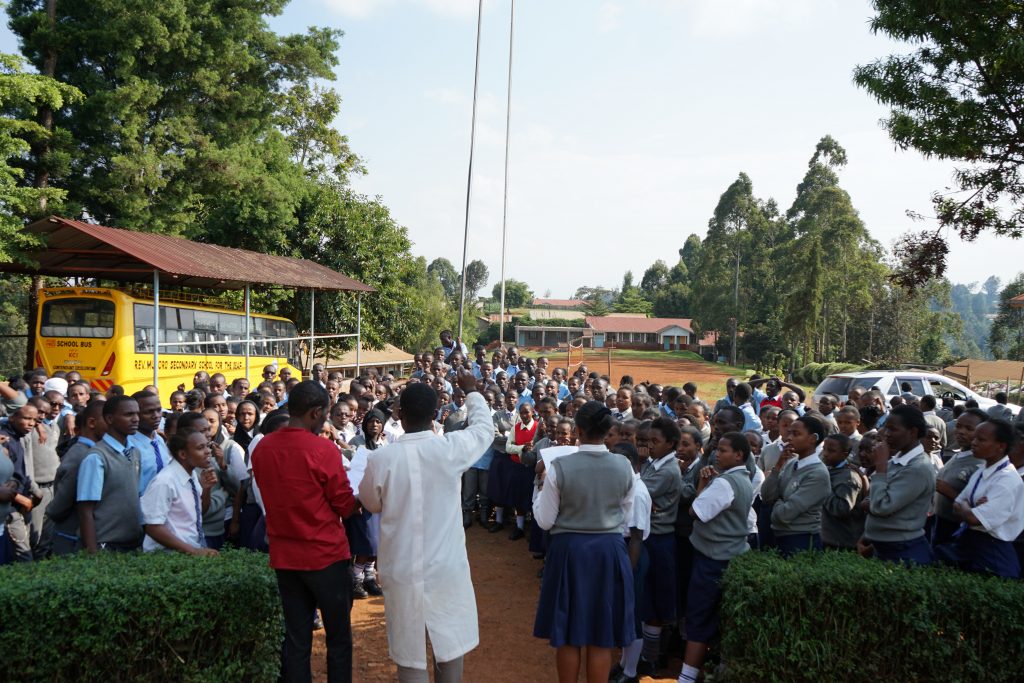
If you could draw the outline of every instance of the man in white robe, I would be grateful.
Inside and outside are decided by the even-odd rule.
[[[390,655],[397,665],[400,683],[428,682],[426,640],[428,634],[435,658],[435,682],[456,683],[462,679],[462,657],[479,644],[476,602],[466,550],[461,508],[461,476],[490,446],[494,433],[490,410],[476,390],[472,372],[463,370],[457,380],[467,393],[467,428],[437,437],[432,428],[437,402],[437,393],[426,384],[409,384],[400,395],[400,415],[405,433],[395,441],[370,453],[358,494],[364,509],[380,515],[379,580],[383,590]]]

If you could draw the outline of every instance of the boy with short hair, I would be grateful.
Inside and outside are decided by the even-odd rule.
[[[128,439],[137,432],[139,421],[138,403],[134,399],[122,395],[107,400],[101,410],[107,433],[89,450],[79,469],[76,510],[79,518],[81,542],[86,551],[92,553],[102,550],[121,552],[133,551],[139,548],[143,535],[139,517],[139,481],[141,465],[139,452]]]

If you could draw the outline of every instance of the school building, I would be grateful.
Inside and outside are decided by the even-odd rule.
[[[586,302],[578,299],[566,299],[534,298],[531,305],[526,312],[529,317],[534,320],[577,320],[585,317],[583,310]]]
[[[376,370],[378,377],[390,374],[397,378],[408,377],[414,369],[414,359],[412,355],[390,344],[385,344],[384,348],[377,350],[369,348],[364,344],[359,355],[359,367],[362,372],[366,372],[372,369]],[[318,357],[314,359],[314,363],[320,363],[324,365],[328,372],[337,371],[341,372],[344,378],[348,379],[356,377],[356,353],[355,348],[341,353],[334,352],[327,357]]]
[[[695,349],[699,342],[692,329],[692,320],[679,318],[650,318],[638,315],[611,315],[607,316],[585,316],[585,327],[525,325],[516,325],[516,344],[521,347],[549,348],[566,346],[570,341],[583,340],[583,345],[593,348],[609,347],[631,349],[664,350]]]

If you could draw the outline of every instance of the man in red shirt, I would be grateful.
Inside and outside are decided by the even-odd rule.
[[[318,436],[329,414],[329,396],[325,389],[312,380],[296,385],[289,395],[289,425],[263,438],[252,458],[253,473],[266,508],[266,527],[270,550],[270,565],[276,572],[283,608],[286,631],[283,656],[284,680],[290,683],[311,682],[310,664],[314,609],[320,608],[326,634],[328,682],[333,683],[350,682],[352,678],[352,644],[350,622],[351,597],[350,550],[341,518],[351,516],[358,506],[342,464],[342,456],[333,443]]]

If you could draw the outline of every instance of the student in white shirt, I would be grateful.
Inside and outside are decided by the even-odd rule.
[[[143,544],[143,551],[172,550],[191,555],[218,555],[217,551],[206,547],[202,529],[202,509],[209,506],[209,495],[217,477],[209,465],[211,456],[209,442],[205,434],[199,430],[172,435],[169,447],[174,460],[154,477],[140,501],[145,537]]]
[[[963,525],[955,534],[952,544],[935,548],[938,557],[967,571],[995,575],[1007,578],[1020,578],[1021,569],[1013,543],[1024,530],[1024,482],[1010,462],[1008,455],[1016,439],[1012,425],[1004,420],[994,419],[980,424],[975,430],[972,445],[973,455],[984,462],[984,466],[973,473],[967,485],[956,499],[953,506],[955,514],[963,520]]]
[[[611,452],[623,455],[629,460],[634,472],[633,499],[633,507],[629,518],[625,519],[623,526],[623,535],[627,544],[631,564],[633,568],[635,604],[640,601],[649,565],[649,558],[643,542],[650,535],[651,523],[652,500],[650,494],[639,473],[641,462],[637,449],[630,442],[621,442],[610,448]],[[644,642],[642,637],[637,637],[633,642],[623,647],[619,665],[624,680],[633,680],[637,678],[637,670]],[[642,633],[642,624],[638,616],[634,619],[638,636]],[[621,680],[615,677],[611,680]],[[639,614],[635,608],[634,613]]]

